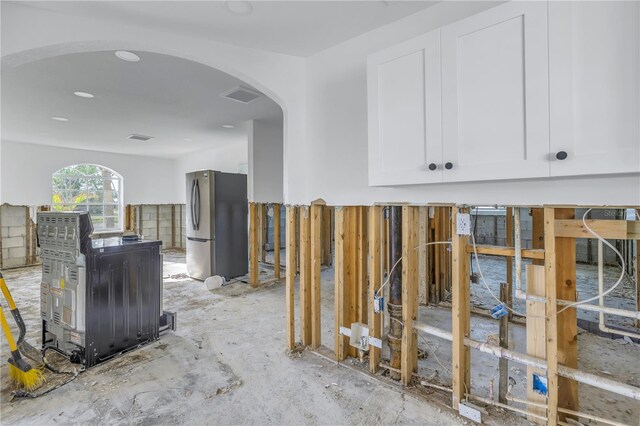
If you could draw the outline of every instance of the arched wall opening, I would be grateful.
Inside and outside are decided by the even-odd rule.
[[[173,61],[227,76],[239,86],[247,86],[259,90],[263,98],[268,100],[278,112],[267,117],[258,115],[254,120],[250,112],[243,114],[242,121],[234,122],[235,133],[243,135],[245,142],[243,146],[237,144],[224,146],[209,147],[201,144],[187,152],[173,155],[162,153],[151,145],[148,153],[134,153],[140,158],[132,158],[113,149],[99,153],[100,161],[110,167],[120,170],[129,180],[130,189],[127,193],[126,204],[185,203],[184,174],[195,170],[212,169],[228,172],[248,172],[248,189],[249,201],[282,203],[284,199],[284,163],[286,136],[286,111],[283,100],[253,79],[242,80],[226,72],[230,68],[223,65],[221,70],[183,55],[177,56],[168,55],[163,49],[152,49],[134,51],[147,59],[151,57],[169,58]],[[11,204],[37,205],[48,204],[50,197],[43,188],[49,184],[45,182],[45,176],[67,164],[70,157],[76,163],[95,163],[97,152],[102,150],[90,145],[62,143],[59,147],[25,136],[10,139],[3,136],[0,159],[2,164],[0,199]],[[49,63],[57,59],[93,55],[112,56],[113,49],[124,48],[123,43],[96,42],[49,46],[16,53],[3,57],[2,79],[10,80],[10,76],[42,62]],[[19,165],[13,160],[28,155],[33,161],[34,174],[25,180],[14,180],[19,173]],[[154,185],[148,185],[152,170],[162,171],[154,176]],[[216,99],[221,95],[213,90],[210,96]],[[245,78],[244,73],[234,72]],[[204,84],[202,91],[209,89]],[[27,108],[24,115],[30,114]]]

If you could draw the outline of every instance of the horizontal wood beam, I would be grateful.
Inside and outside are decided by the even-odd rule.
[[[606,239],[633,240],[640,239],[640,221],[612,220],[599,220],[586,220],[587,225],[595,232],[602,237]],[[593,238],[593,235],[585,228],[582,219],[563,219],[555,221],[555,237],[578,238]]]
[[[488,245],[476,245],[476,249],[478,254],[492,255],[498,256],[511,257],[515,256],[515,247],[508,247]],[[531,259],[544,259],[544,249],[522,249],[521,254],[522,258]],[[473,253],[474,251],[472,245],[468,245],[466,249],[466,253]]]

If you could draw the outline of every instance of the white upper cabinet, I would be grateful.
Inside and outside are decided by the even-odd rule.
[[[549,45],[551,165],[551,176],[633,172],[640,172],[640,2],[549,2]]]
[[[440,42],[438,30],[372,55],[368,58],[369,176],[369,185],[390,185],[438,182],[442,182],[442,148],[441,131]]]
[[[512,2],[488,10],[442,28],[441,33],[442,65],[442,113],[444,182],[541,177],[549,177],[549,128],[547,2]]]

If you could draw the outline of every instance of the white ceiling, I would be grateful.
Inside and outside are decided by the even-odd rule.
[[[243,104],[220,96],[239,85],[250,87],[234,77],[204,65],[170,56],[136,51],[142,59],[138,62],[126,62],[116,57],[112,51],[65,55],[33,62],[2,72],[1,120],[2,124],[2,139],[6,140],[102,151],[173,158],[185,153],[247,141],[247,136],[241,122],[252,119],[281,120],[282,111],[276,103],[264,95],[249,104]],[[153,140],[145,142],[127,140],[132,133],[153,136]],[[96,95],[92,100],[74,96],[74,91],[83,91]],[[52,116],[67,117],[69,122],[53,121]],[[221,128],[222,124],[236,124],[236,129]]]
[[[229,9],[245,7],[247,2],[202,1],[26,1],[19,4],[85,17],[208,39],[258,49],[301,56],[308,56],[361,34],[419,11],[436,3],[435,1],[254,1],[250,2],[251,13],[247,15],[232,14]]]

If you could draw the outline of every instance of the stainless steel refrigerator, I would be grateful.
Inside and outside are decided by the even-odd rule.
[[[186,247],[187,273],[193,278],[200,280],[216,275],[229,279],[235,277],[245,275],[248,271],[248,214],[247,191],[247,176],[243,174],[226,173],[217,171],[206,170],[186,174],[187,201],[186,206]]]

